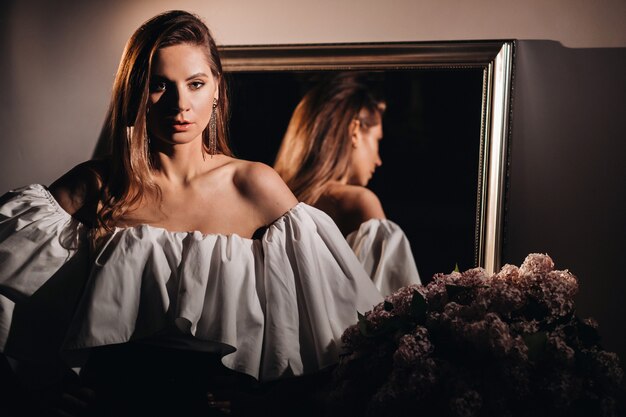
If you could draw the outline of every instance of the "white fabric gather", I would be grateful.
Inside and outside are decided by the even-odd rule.
[[[390,294],[402,287],[414,284],[422,284],[419,275],[408,239],[400,226],[388,219],[370,219],[360,225],[359,229],[349,234],[346,239],[368,274],[380,292],[385,296]]]
[[[269,226],[261,239],[248,239],[235,235],[203,234],[199,232],[175,232],[147,225],[116,229],[98,255],[90,258],[85,237],[85,228],[61,208],[44,186],[32,185],[5,194],[0,202],[0,350],[11,356],[32,359],[51,357],[61,352],[67,355],[91,347],[142,340],[154,343],[176,343],[187,348],[221,352],[223,365],[261,380],[268,380],[317,371],[337,362],[343,330],[356,321],[357,313],[369,310],[383,299],[332,220],[324,213],[301,202]]]

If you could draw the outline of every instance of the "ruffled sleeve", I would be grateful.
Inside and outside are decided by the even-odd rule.
[[[84,228],[58,205],[44,186],[36,184],[8,192],[0,198],[0,350],[10,356],[20,359],[44,361],[57,356],[88,272],[88,254],[84,242]]]
[[[373,303],[382,298],[349,248],[334,222],[324,213],[301,202],[295,209],[274,224],[263,239],[263,248],[265,253],[264,280],[266,298],[267,340],[264,353],[262,374],[277,377],[289,371],[296,375],[320,369],[336,362],[340,349],[340,337],[347,326],[356,322],[358,311],[362,313],[372,309]]]
[[[359,229],[348,235],[346,239],[376,286],[383,295],[388,295],[400,288],[408,285],[421,283],[420,279],[408,239],[400,227],[390,220],[371,219],[360,225]]]
[[[183,345],[190,349],[216,351],[225,355],[221,361],[231,369],[251,375],[260,380],[268,380],[317,371],[337,361],[343,329],[356,322],[358,312],[370,310],[382,298],[331,219],[319,210],[300,203],[272,224],[260,240],[252,240],[233,235],[204,235],[198,232],[171,232],[156,227],[142,226],[117,230],[97,258],[65,345],[65,349],[74,350],[133,340]]]

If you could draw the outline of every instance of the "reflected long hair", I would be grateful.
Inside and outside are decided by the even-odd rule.
[[[227,87],[222,75],[222,67],[216,44],[208,28],[198,16],[184,11],[175,10],[160,14],[147,21],[135,31],[126,44],[114,81],[111,100],[101,137],[100,155],[105,154],[110,162],[110,169],[101,189],[100,206],[97,210],[95,227],[92,231],[92,245],[97,246],[99,240],[110,232],[118,221],[129,208],[139,203],[148,189],[160,198],[161,191],[154,181],[151,174],[153,167],[146,123],[146,116],[149,94],[150,75],[154,56],[160,48],[182,44],[189,44],[203,48],[213,76],[218,84],[219,96],[216,112],[217,152],[232,156],[227,140],[228,104]],[[203,132],[203,149],[208,151],[209,135],[208,126]]]
[[[308,204],[314,205],[323,193],[329,181],[339,181],[347,175],[352,151],[351,128],[353,121],[359,121],[360,129],[364,131],[380,123],[386,106],[383,100],[377,98],[359,73],[344,72],[333,75],[324,80],[307,92],[295,109],[278,152],[274,167],[298,199]]]

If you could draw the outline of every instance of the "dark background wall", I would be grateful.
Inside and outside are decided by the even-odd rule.
[[[535,252],[548,253],[559,269],[568,269],[579,278],[578,311],[581,316],[592,316],[598,320],[605,348],[619,353],[623,362],[626,354],[626,222],[626,48],[569,49],[554,41],[519,41],[517,45],[513,105],[513,116],[506,238],[503,255],[504,262],[520,265],[527,253]]]

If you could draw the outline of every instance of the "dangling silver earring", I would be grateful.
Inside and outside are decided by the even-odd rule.
[[[208,152],[211,157],[216,153],[216,147],[217,149],[216,141],[217,143],[216,125],[218,100],[214,98],[213,106],[212,108],[212,112],[209,123],[209,137]]]

